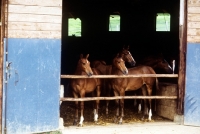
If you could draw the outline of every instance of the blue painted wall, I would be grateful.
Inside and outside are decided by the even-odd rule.
[[[188,45],[187,43],[187,47],[186,66],[186,82],[184,108],[184,124],[187,125],[200,126],[200,43],[189,43]]]
[[[7,131],[8,134],[18,134],[34,132],[38,132],[54,130],[58,129],[59,125],[59,104],[60,76],[61,54],[61,39],[23,39],[9,38],[6,42],[8,50],[8,56],[7,58],[10,63],[10,67],[8,70],[8,83],[4,85],[4,96],[6,105],[3,109],[5,115],[3,124],[6,125]],[[6,68],[4,65],[4,70]]]

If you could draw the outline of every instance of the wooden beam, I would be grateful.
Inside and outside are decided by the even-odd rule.
[[[60,98],[60,101],[86,101],[101,100],[109,100],[124,99],[177,99],[177,96],[115,96],[113,97],[93,97],[77,98]]]
[[[90,76],[84,75],[61,75],[61,78],[128,78],[143,77],[168,77],[172,78],[170,77],[176,77],[174,78],[178,77],[178,74],[137,74],[135,75],[94,75]]]
[[[5,22],[6,22],[5,18],[6,14],[5,12],[7,8],[6,3],[8,1],[4,0],[1,0],[1,24],[2,22],[1,29],[1,34],[0,38],[1,36],[0,49],[0,133],[4,132],[5,133],[6,133],[4,128],[1,127],[4,126],[5,128],[5,120],[2,119],[2,117],[4,118],[2,114],[2,113],[6,111],[2,111],[6,109],[2,107],[4,106],[3,103],[3,77],[4,73],[3,72],[3,65],[5,56],[4,53],[4,45],[5,29],[6,31],[5,26]]]
[[[51,31],[49,32],[54,31],[60,31],[61,33],[61,25],[57,23],[45,23],[29,22],[9,22],[8,25],[8,29],[11,30],[17,30],[32,31]]]
[[[36,14],[51,15],[61,15],[62,13],[62,6],[49,7],[39,6],[19,5],[9,5],[8,8],[9,8],[8,12],[11,13],[26,14]]]
[[[188,0],[188,6],[200,6],[200,1],[198,0]]]
[[[190,6],[189,5],[188,10],[189,15],[191,13],[196,13],[194,14],[200,13],[200,9],[197,5],[197,7]]]
[[[191,36],[198,36],[199,38],[200,34],[200,29],[195,28],[191,28],[191,26],[188,26],[188,34],[186,35]]]
[[[188,20],[189,22],[193,21],[196,22],[200,21],[200,19],[199,14],[188,14]]]
[[[6,33],[8,36],[8,37],[13,38],[43,38],[56,39],[60,39],[61,37],[61,31],[33,31],[17,30],[9,30],[9,33],[8,34]]]
[[[200,36],[194,36],[188,35],[187,37],[187,41],[191,43],[197,43],[198,42],[199,44],[200,40]]]
[[[9,4],[22,5],[22,4],[25,5],[30,5],[39,6],[37,5],[42,6],[62,6],[62,0],[46,0],[48,1],[40,0],[9,0]]]
[[[187,24],[189,30],[190,29],[195,29],[199,32],[194,33],[198,36],[200,35],[199,31],[200,29],[200,21],[196,22],[192,21],[194,22],[188,22],[188,26]]]
[[[178,75],[179,73],[178,82],[178,90],[177,107],[177,114],[182,115],[183,115],[184,107],[184,101],[185,85],[185,80],[186,64],[186,52],[187,36],[187,0],[185,0],[184,3],[184,23],[181,27],[180,25],[179,34],[180,35],[179,42],[180,40],[179,49],[179,60],[180,58],[179,63],[179,71]]]
[[[61,24],[62,22],[62,15],[51,15],[35,14],[21,14],[13,13],[9,13],[8,18],[8,22],[33,22],[48,23],[56,23]]]

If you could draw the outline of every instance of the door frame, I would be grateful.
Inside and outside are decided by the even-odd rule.
[[[180,52],[179,57],[180,58],[179,63],[179,68],[178,87],[178,91],[177,108],[177,114],[181,114],[180,115],[184,114],[184,106],[183,108],[184,103],[185,87],[185,79],[186,57],[186,53],[187,35],[187,4],[186,0],[182,0],[184,1],[184,21],[183,25],[178,25],[180,26],[179,33],[180,37],[179,52]],[[5,20],[6,16],[5,9],[6,11],[6,6],[5,6],[8,1],[9,0],[2,0],[1,3],[1,18],[2,22],[1,29],[1,37],[0,56],[0,84],[1,88],[0,93],[0,121],[1,119],[0,126],[0,131],[2,131],[2,100],[3,96],[2,92],[3,88],[3,69],[4,53],[4,41],[3,41],[5,37],[8,37],[5,34],[7,29],[5,27],[5,22],[8,20]]]

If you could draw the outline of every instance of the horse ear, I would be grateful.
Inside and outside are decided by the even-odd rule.
[[[157,55],[160,57],[164,58],[163,53],[161,52]]]
[[[121,58],[125,55],[122,53],[118,56]]]
[[[123,51],[125,49],[125,45],[123,45]]]
[[[118,58],[122,58],[124,54],[122,53],[118,53],[117,56]]]
[[[125,44],[123,47],[123,51],[124,49],[129,50],[129,45],[126,46]]]
[[[127,50],[129,50],[129,44],[127,47]]]
[[[89,55],[88,53],[86,56],[86,59],[88,59]]]
[[[126,45],[123,45],[123,50],[126,49]]]
[[[116,57],[119,57],[119,53],[117,53]]]
[[[80,58],[83,58],[83,54],[80,54]]]

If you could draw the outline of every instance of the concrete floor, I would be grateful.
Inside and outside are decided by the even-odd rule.
[[[65,127],[62,131],[63,134],[129,134],[133,133],[138,134],[200,134],[200,127],[189,126],[181,125],[178,124],[173,122],[145,122],[143,123],[137,123],[117,125],[118,124],[111,124],[104,126],[95,125],[91,126],[87,126],[79,127],[73,126]]]

